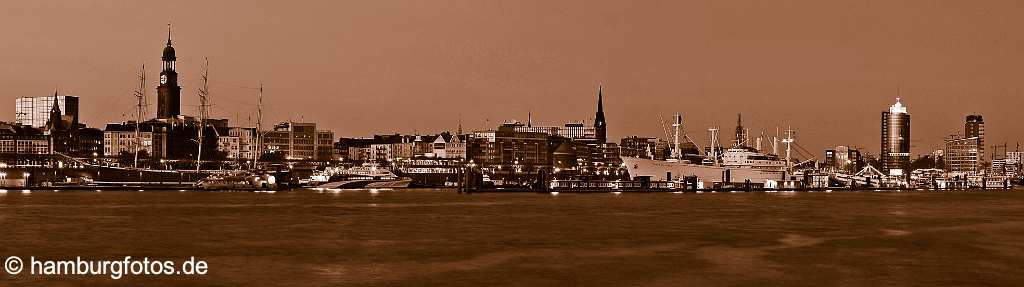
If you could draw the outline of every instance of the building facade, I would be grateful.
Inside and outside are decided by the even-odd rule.
[[[981,115],[974,114],[966,116],[964,134],[964,138],[977,138],[977,155],[980,161],[985,159],[985,134],[984,121]]]
[[[41,97],[24,97],[16,99],[15,106],[15,123],[18,124],[31,126],[37,128],[44,128],[49,120],[51,111],[53,108],[54,96],[43,96]],[[61,116],[71,116],[71,123],[78,123],[79,111],[79,98],[75,96],[66,95],[64,96],[56,96],[56,98]]]
[[[286,160],[307,160],[328,161],[332,160],[333,148],[333,132],[327,131],[317,130],[315,123],[284,122],[275,126],[273,130],[265,132],[261,142],[264,148],[262,150],[266,153],[280,153],[284,156]]]
[[[144,123],[138,126],[137,132],[135,122],[125,122],[123,123],[111,123],[106,126],[103,132],[103,155],[107,157],[114,157],[118,156],[123,152],[134,153],[137,148],[139,152],[144,151],[152,158],[161,158],[166,154],[167,148],[166,135],[160,127],[153,125]]]
[[[825,155],[825,167],[834,171],[843,172],[849,174],[855,173],[863,167],[865,163],[863,158],[859,150],[841,145],[835,147],[835,149],[826,150]]]
[[[945,142],[945,147],[943,157],[947,172],[959,175],[975,175],[981,173],[981,158],[979,152],[979,147],[980,137],[965,137],[958,135],[952,135]]]

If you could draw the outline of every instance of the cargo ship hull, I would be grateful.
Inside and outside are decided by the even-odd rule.
[[[778,181],[783,179],[783,171],[758,169],[749,167],[730,167],[703,165],[684,162],[675,162],[629,157],[620,157],[631,176],[648,176],[654,179],[663,180],[671,174],[671,180],[677,180],[683,177],[695,176],[705,182],[745,183],[748,179],[751,183],[763,184],[770,180]]]

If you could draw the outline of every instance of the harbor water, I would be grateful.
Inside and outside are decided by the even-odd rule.
[[[893,192],[570,194],[510,193],[459,194],[451,190],[316,191],[300,190],[271,193],[174,191],[30,191],[8,190],[0,192],[0,257],[61,259],[120,260],[126,256],[181,261],[194,257],[209,263],[206,275],[128,275],[116,280],[106,276],[8,274],[0,271],[0,285],[19,286],[171,285],[232,286],[757,286],[912,286],[1017,285],[1024,281],[1024,191],[915,191]]]

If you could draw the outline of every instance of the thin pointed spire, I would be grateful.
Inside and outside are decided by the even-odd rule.
[[[60,114],[60,110],[58,97],[58,93],[57,89],[55,89],[53,101],[53,104],[51,108],[51,112],[55,110],[57,114]]]
[[[53,100],[47,125],[49,130],[57,129],[61,129],[62,125],[62,116],[61,118],[62,113],[59,106],[58,91],[55,87],[55,90]]]
[[[166,45],[169,46],[173,45],[172,44],[171,39],[171,23],[170,20],[167,24],[167,41]]]
[[[461,112],[458,117],[458,126],[457,135],[462,135],[463,133],[462,121]]]
[[[595,115],[594,123],[595,131],[595,136],[599,144],[604,144],[607,140],[607,130],[605,116],[603,110],[603,84],[599,83],[598,96],[598,102],[597,111]]]

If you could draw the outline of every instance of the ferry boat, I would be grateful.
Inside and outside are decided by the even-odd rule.
[[[337,167],[331,167],[327,168],[321,173],[314,175],[311,179],[311,183],[315,184],[319,188],[336,188],[345,189],[368,188],[407,188],[413,181],[407,177],[399,177],[389,170],[374,163],[366,163],[362,165],[349,168]]]
[[[679,130],[682,125],[682,117],[676,114],[673,126],[675,131],[672,154],[668,159],[660,160],[649,158],[622,156],[621,161],[632,177],[645,176],[655,179],[664,179],[670,181],[674,181],[684,177],[696,177],[703,182],[728,184],[749,183],[766,187],[776,186],[779,181],[785,180],[786,171],[790,165],[788,159],[789,144],[793,142],[792,131],[788,131],[789,137],[781,141],[787,145],[787,159],[782,159],[775,153],[764,153],[756,148],[744,146],[745,142],[737,142],[736,146],[725,149],[719,154],[719,149],[717,141],[717,128],[708,129],[711,133],[711,146],[708,150],[709,154],[702,156],[700,162],[684,159],[680,149],[680,139],[681,135]],[[773,150],[777,150],[777,137],[773,142]]]

